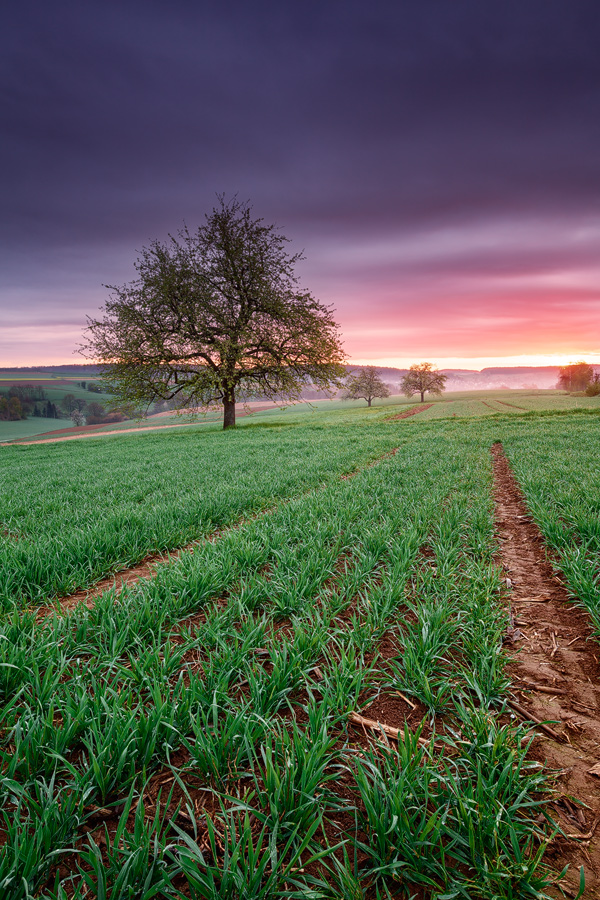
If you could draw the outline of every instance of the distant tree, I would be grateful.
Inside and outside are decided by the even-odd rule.
[[[358,373],[348,377],[343,394],[343,398],[353,400],[362,399],[366,400],[368,407],[371,407],[373,398],[385,398],[390,396],[390,392],[389,388],[380,378],[374,365],[362,368]]]
[[[28,388],[33,386],[21,385],[20,384],[11,386],[8,393],[9,397],[17,397],[22,403],[29,395]]]
[[[32,383],[14,385],[9,389],[8,396],[17,398],[20,402],[22,408],[22,412],[25,417],[33,411],[33,407],[38,396],[40,389]]]
[[[74,408],[71,413],[71,419],[74,425],[78,427],[84,425],[86,421],[85,417],[80,409]]]
[[[223,196],[195,234],[185,228],[165,244],[155,241],[143,250],[136,264],[138,279],[121,287],[113,287],[101,320],[90,319],[83,353],[103,363],[103,380],[108,380],[118,403],[149,404],[159,400],[176,399],[179,409],[223,404],[225,429],[235,425],[236,402],[252,397],[298,399],[308,378],[320,389],[338,387],[345,374],[342,364],[344,357],[336,324],[329,308],[300,288],[293,268],[303,255],[286,252],[286,238],[274,227],[252,217],[251,206],[236,199],[226,202]]]
[[[557,387],[571,392],[580,391],[585,391],[594,377],[594,371],[592,366],[583,361],[570,364],[559,369],[559,375]]]
[[[427,362],[411,366],[408,372],[402,379],[400,386],[400,391],[408,397],[412,397],[416,393],[420,394],[421,403],[424,403],[424,396],[426,392],[440,395],[445,389],[445,383],[448,378],[431,364]]]
[[[105,413],[105,408],[102,404],[97,401],[90,401],[86,407],[86,412],[88,417],[91,416],[98,418],[104,417]]]
[[[7,420],[9,417],[9,403],[8,398],[4,395],[0,393],[0,420]]]
[[[14,421],[26,418],[24,414],[20,399],[16,396],[11,396],[8,401],[8,416],[11,421]]]
[[[34,407],[33,414],[34,417],[39,417],[41,416],[41,412],[37,404],[37,402]]]
[[[61,401],[61,407],[70,415],[76,406],[76,397],[72,393],[68,393],[64,395]]]
[[[600,395],[600,374],[595,374],[593,378],[588,385],[585,391],[587,396],[596,396]]]
[[[101,423],[105,420],[106,414],[105,407],[100,403],[96,401],[90,401],[86,407],[86,423],[92,425]]]

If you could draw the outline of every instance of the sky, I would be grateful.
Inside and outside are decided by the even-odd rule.
[[[335,309],[350,362],[402,366],[425,360],[444,366],[563,364],[579,358],[600,363],[600,5],[596,0],[451,0],[306,0],[283,3],[278,0],[101,0],[19,0],[0,12],[0,366],[84,362],[76,353],[88,316],[96,316],[109,294],[103,285],[130,282],[139,250],[153,240],[202,223],[220,193],[250,201],[257,216],[277,225],[306,256],[299,268],[302,286]]]

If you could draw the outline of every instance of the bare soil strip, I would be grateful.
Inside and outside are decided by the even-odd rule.
[[[67,613],[84,604],[88,609],[92,609],[96,598],[111,588],[115,588],[115,595],[118,596],[124,588],[143,580],[155,577],[157,566],[175,561],[184,553],[192,551],[195,547],[215,541],[225,533],[238,529],[251,520],[271,513],[280,504],[276,504],[249,516],[245,516],[232,524],[216,530],[182,547],[161,553],[150,554],[134,566],[114,572],[87,589],[83,589],[65,597],[58,599],[52,603],[34,609],[39,620],[57,613]]]
[[[23,445],[28,445],[45,444],[77,440],[89,438],[143,432],[164,430],[173,428],[190,427],[191,425],[206,424],[215,424],[205,422],[186,423],[167,425],[146,426],[135,428],[118,429],[106,431],[97,431],[81,433],[70,433],[65,436],[49,438],[42,438],[34,440],[16,440],[12,442],[5,442],[2,446],[10,446],[14,444]]]
[[[386,420],[390,421],[403,419],[417,414],[425,411],[429,409],[433,404],[430,403],[412,407],[404,412],[390,417]]]
[[[212,420],[210,421],[198,421],[144,426],[103,431],[93,430],[103,426],[85,426],[75,429],[63,429],[45,434],[63,434],[59,437],[44,437],[34,440],[24,440],[20,439],[10,442],[4,442],[3,446],[11,446],[12,444],[29,445],[52,443],[96,437],[162,430],[185,427],[190,427],[194,425],[219,424]],[[272,409],[272,406],[266,406],[236,412],[237,418]]]
[[[593,636],[587,614],[569,602],[569,596],[547,557],[542,536],[529,514],[524,498],[500,444],[492,446],[497,533],[501,547],[500,558],[509,580],[512,624],[507,637],[517,651],[509,667],[517,702],[512,708],[530,712],[530,720],[547,722],[557,735],[555,740],[536,726],[536,738],[532,748],[533,756],[558,773],[555,785],[554,818],[568,837],[556,836],[546,854],[546,861],[560,870],[569,863],[569,870],[561,885],[567,896],[576,896],[579,879],[579,867],[584,866],[586,878],[585,898],[600,897],[600,776],[590,772],[600,761],[600,650]]]
[[[216,530],[182,547],[161,553],[154,553],[147,556],[135,565],[112,573],[88,588],[77,591],[52,603],[34,608],[39,620],[59,612],[67,613],[81,605],[86,605],[89,609],[93,608],[95,599],[110,588],[115,588],[116,596],[127,586],[133,585],[140,580],[154,578],[157,565],[175,561],[184,553],[191,551],[196,547],[217,540],[222,534],[241,528],[244,524],[261,516],[269,515],[277,508],[297,498],[297,494],[274,504],[249,516],[243,516],[232,524]],[[340,480],[346,480],[396,454],[399,448],[394,448],[356,469],[340,476]],[[319,488],[311,487],[307,493]]]
[[[497,399],[496,402],[505,406],[511,407],[517,409],[525,411],[530,411],[525,408],[519,405],[510,402]]]

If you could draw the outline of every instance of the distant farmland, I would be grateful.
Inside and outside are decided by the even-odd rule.
[[[598,409],[600,405],[598,398],[573,396],[557,390],[487,390],[479,391],[446,392],[441,398],[428,397],[431,408],[420,413],[423,421],[440,418],[476,417],[539,411]],[[68,418],[57,420],[31,418],[20,422],[0,422],[0,443],[15,440],[26,439],[71,427]],[[307,414],[352,411],[360,416],[362,403],[358,401],[324,400],[310,400],[296,405],[285,412],[286,420]],[[193,420],[176,414],[163,412],[140,421],[130,420],[119,423],[94,426],[94,433],[124,431],[137,427],[187,424]],[[43,386],[48,398],[59,404],[66,394],[71,393],[78,399],[95,399],[108,403],[112,398],[108,395],[91,394],[77,385],[77,380],[57,379]],[[372,411],[385,409],[391,415],[413,406],[415,402],[397,394],[383,400],[376,400]],[[248,411],[254,416],[272,418],[280,415],[278,404],[266,412],[261,401],[250,404]],[[200,422],[218,422],[222,415],[221,411],[213,410],[198,418]],[[81,430],[73,426],[72,435],[82,434]],[[0,381],[0,391],[4,383]]]

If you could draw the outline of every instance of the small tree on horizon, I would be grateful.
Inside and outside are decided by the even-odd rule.
[[[411,366],[408,372],[402,379],[400,385],[400,389],[403,394],[410,398],[416,393],[420,394],[420,400],[423,404],[426,391],[440,396],[445,389],[446,375],[442,373],[430,363],[425,362]]]
[[[138,279],[121,287],[111,287],[112,295],[104,306],[104,319],[90,319],[83,352],[103,364],[103,378],[115,395],[115,403],[151,406],[154,402],[175,400],[179,409],[199,409],[222,403],[224,411],[223,428],[235,426],[236,403],[253,397],[299,399],[308,379],[319,391],[339,387],[345,374],[339,328],[330,309],[300,287],[293,268],[304,256],[286,252],[287,240],[277,228],[251,216],[251,205],[219,196],[219,202],[195,233],[185,227],[165,244],[155,240],[143,250],[135,265]]]
[[[586,396],[600,396],[600,374],[595,374],[585,390]]]
[[[371,407],[373,398],[385,398],[390,396],[390,389],[381,379],[374,366],[368,366],[363,368],[356,374],[349,376],[344,390],[342,395],[344,399],[348,399],[353,400],[362,399],[366,400],[368,407]]]
[[[594,368],[583,360],[570,364],[559,369],[559,375],[557,387],[570,392],[586,390],[594,378]]]

